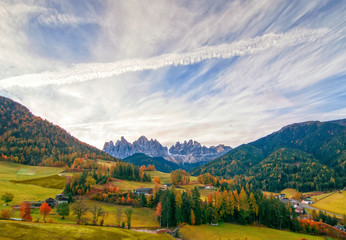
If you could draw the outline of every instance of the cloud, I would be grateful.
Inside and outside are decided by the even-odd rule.
[[[0,15],[5,16],[0,23],[0,93],[17,100],[29,108],[33,113],[61,126],[83,141],[102,148],[104,141],[115,140],[122,135],[132,141],[143,135],[157,139],[167,145],[192,138],[206,145],[223,143],[234,146],[257,139],[290,123],[309,120],[328,120],[345,117],[346,68],[345,54],[345,17],[346,5],[336,1],[287,2],[271,1],[192,1],[129,0],[125,1],[87,1],[79,2],[59,0],[53,3],[37,2],[15,5],[0,3]]]
[[[51,10],[44,13],[43,13],[37,17],[37,20],[40,24],[48,26],[57,27],[61,27],[67,25],[74,25],[91,23],[95,23],[98,21],[95,19],[88,19],[77,17],[73,15],[64,13],[60,13],[55,10]]]
[[[111,63],[98,63],[78,64],[69,69],[64,69],[58,72],[46,72],[38,74],[30,74],[18,76],[2,80],[0,83],[1,88],[8,88],[17,86],[26,87],[36,87],[48,85],[62,85],[86,81],[96,79],[106,78],[128,72],[134,72],[146,70],[155,70],[169,66],[189,65],[212,59],[224,59],[231,58],[235,56],[241,56],[255,54],[269,49],[294,46],[295,45],[315,41],[329,33],[327,29],[301,29],[279,34],[272,33],[250,39],[240,41],[229,44],[223,44],[215,46],[209,46],[198,48],[194,51],[185,53],[172,53],[146,59],[135,59],[119,61]]]

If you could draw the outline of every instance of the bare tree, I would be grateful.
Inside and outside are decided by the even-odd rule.
[[[79,222],[81,218],[81,217],[87,213],[88,209],[89,209],[85,203],[82,199],[78,199],[72,206],[73,214],[77,216],[78,220]]]
[[[117,221],[119,228],[121,223],[122,217],[122,212],[123,212],[122,208],[118,207],[117,210],[117,216],[116,214],[117,218]]]
[[[101,205],[97,205],[95,204],[91,209],[90,211],[93,215],[93,224],[96,225],[100,216],[104,215],[104,211]]]

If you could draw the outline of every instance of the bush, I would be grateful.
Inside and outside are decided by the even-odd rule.
[[[5,220],[10,218],[10,211],[6,209],[7,210],[2,210],[0,214],[0,219],[5,219]]]

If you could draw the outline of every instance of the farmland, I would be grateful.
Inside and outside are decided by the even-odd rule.
[[[323,240],[323,237],[309,235],[277,230],[268,228],[260,227],[237,225],[224,223],[217,226],[204,225],[198,226],[193,226],[187,225],[183,227],[180,231],[184,239],[188,240],[197,239],[219,240],[220,239],[234,240],[238,239],[257,240],[279,239],[282,240],[297,240],[301,239],[314,240]]]

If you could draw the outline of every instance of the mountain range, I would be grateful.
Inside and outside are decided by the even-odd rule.
[[[191,171],[192,174],[197,175],[205,173],[210,173],[214,175],[229,178],[240,176],[245,177],[257,187],[271,191],[278,191],[285,188],[295,188],[305,192],[315,190],[325,190],[333,188],[342,188],[346,186],[346,119],[326,122],[312,121],[289,125],[274,133],[253,142],[239,146],[220,157]]]
[[[161,145],[156,139],[152,139],[148,140],[145,136],[141,136],[140,138],[132,143],[129,142],[123,137],[114,144],[113,140],[104,144],[103,151],[117,158],[124,159],[134,154],[138,153],[142,153],[150,157],[160,157],[172,162],[179,164],[188,164],[204,162],[208,162],[224,154],[232,149],[231,147],[223,145],[213,146],[209,147],[203,146],[196,141],[190,140],[182,143],[178,142],[174,145],[172,145],[169,149],[166,147]]]

